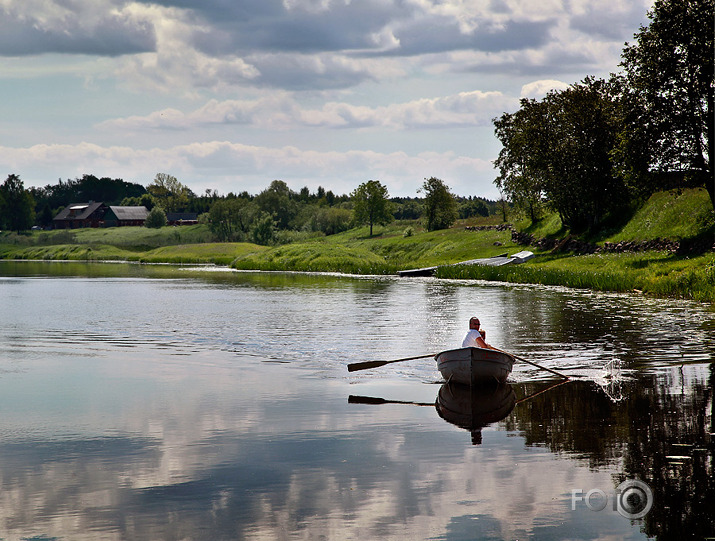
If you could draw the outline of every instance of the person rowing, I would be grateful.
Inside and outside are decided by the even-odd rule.
[[[485,342],[486,336],[486,332],[480,328],[480,321],[478,317],[472,317],[469,321],[469,329],[462,343],[462,348],[469,347],[491,348],[492,347]]]

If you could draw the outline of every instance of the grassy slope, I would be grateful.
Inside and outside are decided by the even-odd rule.
[[[656,238],[667,238],[675,240],[690,239],[698,236],[709,230],[715,235],[715,218],[709,196],[704,188],[682,190],[682,192],[673,191],[659,192],[652,195],[621,230],[604,240],[613,242],[623,240],[650,240]]]
[[[419,228],[416,224],[399,223],[375,230],[376,235],[369,237],[368,228],[359,228],[311,242],[275,247],[260,253],[242,257],[234,262],[233,267],[245,269],[280,270],[318,270],[381,274],[392,273],[402,269],[440,265],[482,257],[487,257],[514,250],[516,246],[511,241],[509,232],[486,231],[477,233],[458,228],[432,232],[417,232],[411,236],[404,236],[405,227]],[[495,246],[494,242],[500,242],[502,246]]]
[[[228,266],[235,258],[251,253],[263,251],[266,247],[245,243],[211,243],[212,236],[205,225],[156,228],[138,227],[105,228],[99,229],[60,230],[19,235],[7,232],[0,234],[0,258],[63,260],[117,260],[178,263],[213,263]]]
[[[662,252],[599,254],[576,256],[568,254],[539,254],[537,250],[537,257],[524,265],[498,268],[460,267],[440,270],[440,276],[447,277],[481,279],[526,283],[538,283],[612,291],[629,291],[636,290],[660,296],[682,297],[711,302],[715,301],[715,256],[712,252],[684,257]],[[680,192],[671,191],[655,193],[621,229],[604,236],[603,241],[615,242],[626,240],[642,241],[663,238],[682,240],[701,238],[715,240],[715,214],[706,191],[702,189],[691,189]],[[561,237],[567,234],[556,215],[549,215],[538,224],[521,224],[523,229],[536,235]]]

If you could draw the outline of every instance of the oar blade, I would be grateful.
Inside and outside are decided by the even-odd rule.
[[[352,363],[347,366],[349,372],[357,371],[362,370],[380,367],[385,365],[389,363],[389,361],[365,361],[367,362]]]
[[[347,368],[349,372],[368,369],[375,368],[389,364],[425,358],[434,356],[434,354],[427,354],[423,355],[416,356],[399,359],[383,361],[370,361],[348,364]]]
[[[388,400],[381,398],[364,396],[356,395],[349,395],[348,399],[348,403],[360,404],[379,405],[386,404]]]

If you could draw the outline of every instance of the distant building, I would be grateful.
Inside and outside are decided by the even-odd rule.
[[[103,221],[105,227],[132,226],[143,226],[149,213],[146,207],[142,206],[109,206],[104,215]]]
[[[53,227],[56,229],[68,229],[92,227],[99,227],[103,225],[102,221],[108,207],[100,202],[90,202],[86,203],[73,203],[68,206],[57,214],[53,219]]]
[[[62,210],[53,219],[53,228],[58,229],[70,229],[92,227],[143,226],[148,215],[148,210],[143,206],[108,206],[100,202],[91,202],[87,203],[72,203]]]
[[[183,213],[171,212],[166,214],[167,220],[167,225],[194,225],[198,224],[198,213]]]

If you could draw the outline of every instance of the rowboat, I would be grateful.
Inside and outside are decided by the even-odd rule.
[[[445,383],[441,386],[435,404],[438,414],[445,420],[472,433],[472,444],[481,444],[481,432],[482,428],[505,418],[513,409],[516,403],[516,395],[510,384],[493,382],[476,386],[453,383]]]
[[[492,382],[504,383],[511,372],[515,359],[508,353],[493,349],[473,347],[469,347],[444,351],[435,356],[438,369],[446,381],[469,385]]]

